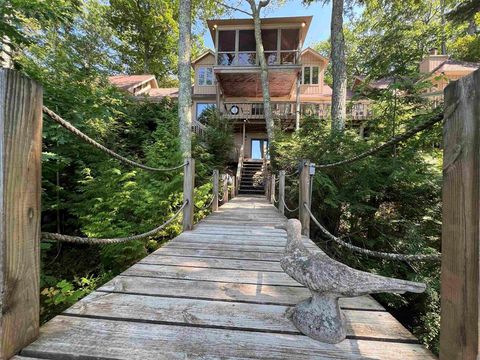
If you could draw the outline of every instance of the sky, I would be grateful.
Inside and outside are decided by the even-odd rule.
[[[295,1],[289,0],[282,6],[266,8],[262,10],[262,17],[277,17],[300,16],[305,16],[312,15],[313,17],[307,36],[306,40],[304,44],[304,48],[315,44],[323,40],[327,40],[329,38],[330,30],[331,4],[323,5],[319,2],[315,2],[307,7],[303,6],[300,1]],[[205,46],[211,49],[214,48],[212,39],[209,31],[205,31],[204,38]],[[239,12],[234,13],[224,17],[226,18],[244,18],[248,16]],[[248,8],[241,7],[246,10]]]

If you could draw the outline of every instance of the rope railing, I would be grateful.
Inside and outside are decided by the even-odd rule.
[[[328,168],[349,164],[367,157],[376,154],[384,149],[392,146],[406,140],[410,138],[416,134],[430,127],[448,117],[455,111],[458,104],[458,102],[452,105],[449,109],[446,109],[444,114],[441,113],[420,124],[401,134],[392,138],[386,142],[380,145],[374,147],[360,154],[344,160],[326,164],[316,164],[315,167],[319,169],[323,169]]]
[[[371,256],[390,260],[413,261],[440,261],[441,257],[441,254],[419,254],[413,255],[393,253],[375,251],[356,246],[344,241],[330,233],[326,228],[322,226],[312,213],[312,212],[305,202],[303,205],[310,217],[326,237],[340,245],[349,249],[355,252],[360,253]]]
[[[140,168],[144,170],[157,172],[162,171],[163,172],[176,170],[188,165],[188,161],[182,164],[174,167],[168,168],[158,168],[147,166],[124,157],[109,149],[92,139],[74,126],[69,122],[65,120],[57,114],[45,106],[43,106],[43,112],[47,115],[54,121],[86,143],[91,145],[107,154],[116,159],[130,166]]]
[[[114,238],[94,238],[73,236],[56,233],[42,232],[41,239],[45,241],[56,241],[72,243],[76,243],[94,245],[99,245],[114,244],[123,243],[131,241],[144,239],[157,234],[158,233],[176,219],[188,203],[188,200],[183,203],[183,204],[175,213],[174,215],[161,225],[152,230],[141,234],[124,237]]]
[[[212,196],[212,197],[208,204],[207,204],[202,207],[197,206],[196,204],[194,205],[197,210],[201,211],[206,210],[211,207],[211,206],[213,203],[215,196]]]
[[[292,212],[294,212],[299,210],[299,207],[297,207],[294,209],[293,210],[288,207],[283,197],[282,200],[283,205],[287,211]]]

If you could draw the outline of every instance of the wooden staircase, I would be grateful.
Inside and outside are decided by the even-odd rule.
[[[248,195],[265,195],[264,181],[264,177],[263,160],[247,160],[249,161],[244,161],[242,169],[240,186],[239,189],[239,194]]]

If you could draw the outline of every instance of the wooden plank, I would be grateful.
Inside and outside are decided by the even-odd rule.
[[[40,228],[41,208],[40,204],[41,184],[42,120],[42,88],[37,83],[10,69],[0,69],[0,315],[0,360],[9,358],[24,346],[36,338],[39,330],[40,254]]]
[[[131,320],[140,320],[150,322],[159,322],[173,324],[198,325],[221,328],[227,328],[239,330],[301,334],[285,314],[289,307],[278,305],[248,304],[242,303],[179,298],[157,297],[115,293],[102,293],[96,292],[88,296],[65,311],[65,314],[72,314],[90,316],[101,314],[102,318],[106,317]],[[356,311],[345,310],[347,325],[347,335],[367,338],[405,340],[416,341],[415,337],[400,324],[387,312]]]
[[[178,243],[172,241],[163,247],[173,248],[177,247],[197,249],[214,250],[228,250],[232,251],[255,252],[268,252],[283,253],[283,248],[275,246],[258,246],[244,245],[222,244],[217,244],[213,243],[207,244],[190,242]]]
[[[311,295],[307,288],[300,287],[278,286],[271,286],[265,285],[259,288],[257,285],[248,284],[213,282],[204,282],[192,280],[187,280],[152,278],[139,278],[120,275],[98,289],[104,291],[138,294],[193,298],[229,301],[265,304],[288,305],[294,305],[307,298]],[[358,309],[365,310],[386,311],[381,305],[370,297],[365,296],[353,298],[344,298],[340,299],[340,305],[346,309]]]
[[[213,257],[217,258],[236,259],[256,260],[279,261],[282,254],[281,252],[272,253],[250,252],[234,251],[228,250],[196,249],[188,247],[181,247],[178,243],[176,247],[169,247],[165,246],[155,251],[151,256],[160,255],[192,256],[195,256],[209,258]]]
[[[210,242],[221,241],[255,241],[258,243],[265,243],[280,244],[280,246],[285,246],[287,237],[285,236],[272,237],[254,236],[247,236],[239,234],[237,235],[226,235],[218,233],[214,234],[209,234],[193,232],[186,232],[181,234],[170,242],[177,242],[180,240],[185,241],[183,240],[204,239],[210,239]]]
[[[319,359],[319,356],[331,359],[418,359],[433,359],[430,353],[420,345],[391,342],[387,344],[383,342],[360,340],[347,340],[339,344],[325,344],[300,335],[279,334],[206,328],[118,321],[65,316],[57,316],[42,328],[42,337],[22,351],[23,356],[36,356],[47,351],[50,358],[57,359],[71,359],[80,357],[118,359],[281,359]]]
[[[152,265],[136,264],[121,274],[132,276],[144,276],[166,278],[172,278],[211,281],[242,283],[261,285],[275,285],[302,286],[284,273],[271,272],[221,269],[196,268],[190,267],[168,266],[160,266]]]
[[[252,260],[219,259],[207,258],[202,259],[193,257],[163,256],[162,257],[156,256],[148,256],[139,262],[139,264],[171,265],[178,266],[184,266],[202,268],[216,268],[227,269],[246,270],[265,271],[284,272],[280,266],[279,262],[258,261]]]
[[[480,231],[479,227],[480,221],[480,172],[480,70],[451,84],[445,89],[445,102],[446,106],[444,126],[444,138],[443,193],[441,295],[441,314],[440,359],[480,359],[480,304],[479,300],[480,290]],[[458,100],[459,104],[453,114],[448,113]]]

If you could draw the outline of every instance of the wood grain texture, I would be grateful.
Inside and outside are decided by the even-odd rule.
[[[0,234],[0,310],[2,315],[0,321],[0,359],[7,359],[38,336],[39,325],[39,283],[40,263],[39,259],[41,174],[42,88],[33,81],[25,78],[13,70],[0,69]]]
[[[319,343],[305,336],[205,328],[117,321],[102,319],[93,319],[64,316],[58,316],[42,328],[42,337],[22,351],[22,355],[35,356],[43,354],[46,348],[50,359],[76,359],[80,357],[116,359],[271,359],[385,359],[434,359],[421,345],[391,342],[387,343],[369,340],[348,340],[336,345]]]
[[[188,202],[183,211],[183,230],[186,231],[193,229],[194,209],[194,199],[195,177],[195,160],[192,158],[187,158],[185,161],[189,163],[184,168],[183,198],[184,202]]]
[[[67,310],[64,314],[71,314],[89,316],[94,316],[99,314],[103,317],[126,319],[135,319],[153,323],[157,322],[175,324],[203,325],[207,327],[226,328],[232,328],[237,330],[301,334],[285,315],[288,306],[216,301],[193,299],[145,296],[133,294],[109,293],[96,292],[90,295]],[[413,336],[387,312],[380,312],[345,310],[347,325],[348,336],[364,337],[382,339],[391,339],[416,340]]]
[[[445,89],[445,99],[446,109],[460,101],[458,106],[452,115],[444,121],[443,209],[442,236],[441,303],[441,327],[440,358],[445,360],[466,359],[478,359],[480,355],[479,330],[480,318],[479,309],[480,305],[479,301],[480,245],[479,247],[480,193],[480,70],[451,84]]]
[[[284,215],[285,211],[284,203],[285,201],[285,174],[286,174],[285,170],[280,170],[279,173],[279,186],[278,203],[278,207],[280,214]],[[297,112],[298,114],[299,116],[299,112]]]
[[[304,207],[304,203],[310,206],[309,194],[310,190],[309,161],[304,161],[300,175],[299,188],[299,219],[302,225],[302,234],[309,237],[310,231],[310,217],[308,213]]]
[[[340,305],[345,310],[348,321],[349,339],[337,345],[323,344],[300,334],[285,315],[287,309],[310,296],[310,292],[281,271],[279,264],[285,242],[285,231],[266,226],[251,227],[248,220],[239,220],[236,225],[207,225],[203,222],[168,243],[67,310],[64,315],[56,317],[43,327],[40,338],[21,352],[22,356],[56,359],[295,359],[427,359],[432,357],[423,347],[415,343],[415,338],[380,305],[369,296],[340,299]],[[218,209],[214,216],[224,215],[230,218],[238,214],[244,218],[250,209],[265,216],[283,218],[265,198],[237,197]],[[305,245],[313,246],[311,240],[304,238]]]
[[[193,280],[189,280],[146,278],[139,279],[135,277],[124,276],[120,275],[100,288],[100,291],[163,296],[193,298],[265,304],[286,305],[293,305],[309,297],[310,293],[307,289],[299,287],[279,286],[271,286],[265,285],[261,287],[250,284],[215,282],[204,282]],[[340,299],[340,305],[346,309],[350,309],[380,311],[386,311],[383,307],[369,296]]]

